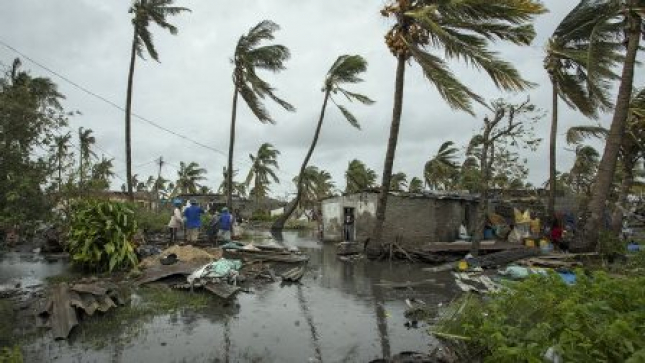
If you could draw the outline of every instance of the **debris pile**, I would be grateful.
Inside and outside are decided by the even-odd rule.
[[[113,308],[127,304],[130,300],[130,290],[107,281],[82,280],[77,283],[70,285],[66,283],[61,283],[53,287],[48,298],[40,301],[35,313],[37,318],[37,326],[51,328],[54,339],[67,339],[71,331],[79,322],[80,314],[91,316],[98,311],[104,313]]]
[[[161,258],[174,254],[178,261],[191,263],[196,262],[206,263],[220,258],[222,253],[220,249],[212,248],[207,250],[188,245],[182,246],[175,245],[163,251],[158,255],[154,255],[147,257],[140,262],[139,267],[142,268],[148,268],[161,265]]]

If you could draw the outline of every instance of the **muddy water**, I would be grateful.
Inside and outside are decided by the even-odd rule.
[[[41,286],[46,278],[63,274],[68,272],[69,268],[67,262],[62,259],[47,259],[41,255],[23,252],[9,252],[0,256],[0,292],[14,289],[17,284],[23,289],[35,288]]]
[[[284,244],[297,247],[311,256],[307,273],[300,284],[284,285],[273,283],[257,287],[252,294],[239,294],[230,306],[217,308],[199,313],[188,311],[157,316],[142,323],[138,335],[124,339],[112,336],[105,336],[106,346],[102,348],[88,347],[75,338],[65,342],[55,342],[46,337],[40,338],[26,349],[27,361],[34,362],[317,362],[363,362],[405,351],[427,351],[432,348],[433,340],[425,333],[426,327],[406,328],[404,298],[420,298],[430,305],[450,301],[457,294],[448,275],[434,275],[422,272],[418,266],[360,261],[350,263],[338,261],[333,244],[323,244],[306,235],[293,233],[285,235]],[[426,281],[427,284],[405,289],[391,289],[382,283]]]

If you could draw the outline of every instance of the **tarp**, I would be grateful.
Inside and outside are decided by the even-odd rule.
[[[207,264],[196,270],[188,276],[187,281],[192,284],[194,280],[201,278],[220,278],[228,276],[233,271],[238,271],[242,266],[241,260],[234,260],[222,258],[217,261]]]

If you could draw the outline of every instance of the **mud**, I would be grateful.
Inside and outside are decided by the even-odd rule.
[[[404,315],[406,298],[415,298],[434,305],[452,300],[458,293],[448,273],[434,274],[421,271],[423,266],[361,260],[349,263],[338,260],[334,244],[322,244],[309,234],[294,232],[284,234],[283,245],[297,247],[311,256],[306,273],[300,284],[271,283],[257,286],[251,294],[240,294],[230,303],[215,302],[202,309],[187,309],[139,319],[134,314],[128,324],[109,324],[110,316],[104,317],[110,328],[98,333],[92,340],[86,339],[89,334],[82,326],[73,332],[69,341],[54,341],[46,334],[25,341],[22,345],[25,361],[34,362],[361,362],[393,355],[402,351],[431,351],[436,343],[427,333],[423,322],[412,328]],[[0,261],[0,283],[9,284],[18,282],[40,284],[48,276],[68,273],[68,266],[63,262],[50,262],[9,256]]]

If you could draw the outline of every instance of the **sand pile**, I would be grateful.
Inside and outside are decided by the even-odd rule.
[[[184,262],[189,262],[202,261],[205,263],[221,258],[221,249],[211,248],[207,251],[190,245],[182,246],[175,245],[163,251],[161,254],[147,257],[140,262],[139,267],[144,268],[161,265],[160,258],[161,258],[170,254],[176,254],[179,261]]]

